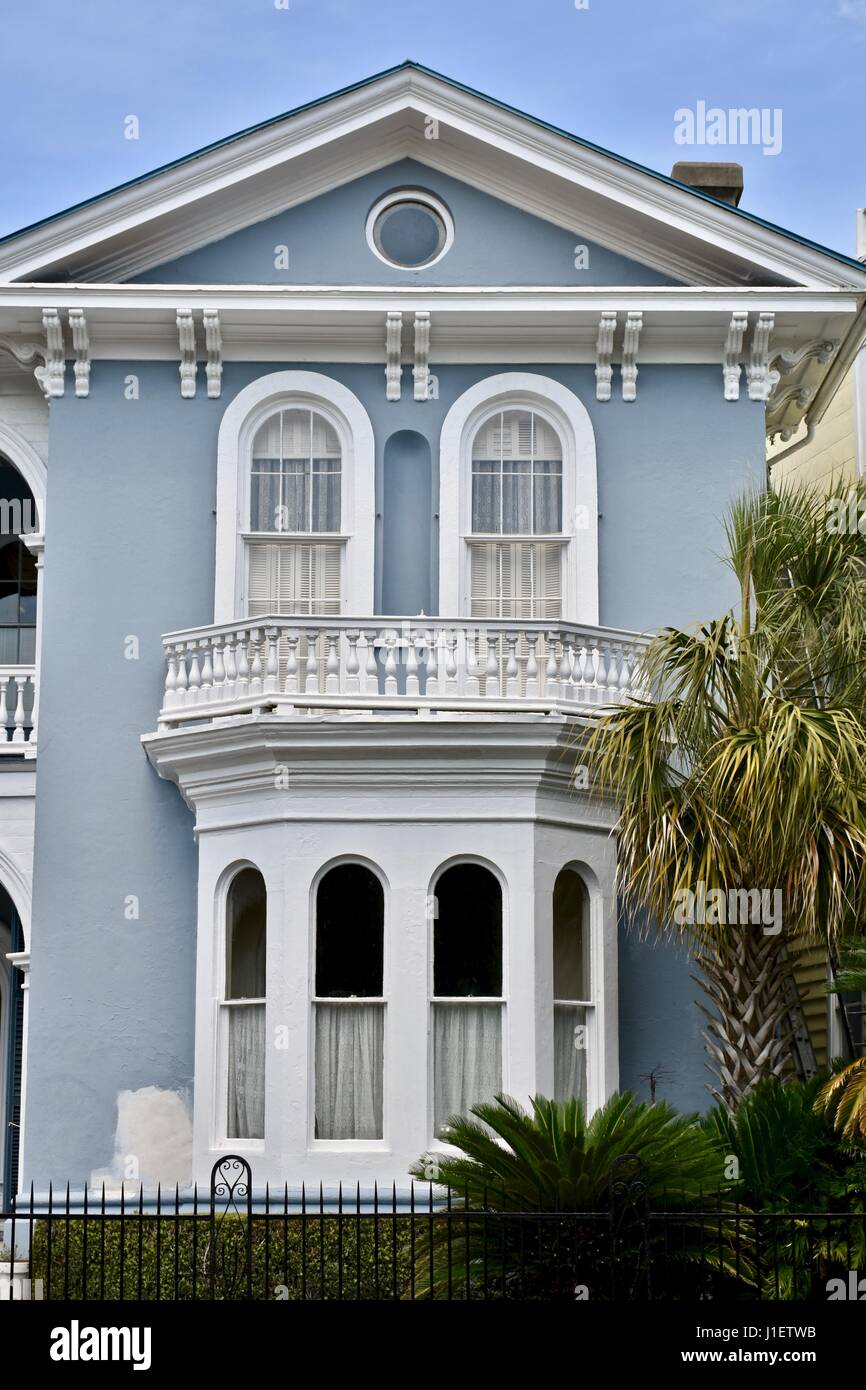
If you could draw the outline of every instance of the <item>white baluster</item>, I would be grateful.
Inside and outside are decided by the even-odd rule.
[[[488,698],[496,698],[500,693],[499,685],[500,681],[500,670],[498,658],[498,645],[499,639],[498,634],[487,631],[487,652],[483,693]]]
[[[3,743],[8,742],[8,737],[10,722],[9,712],[7,704],[7,689],[9,678],[8,676],[0,676],[0,717],[2,733],[2,739],[0,739]]]
[[[204,659],[203,657],[200,699],[203,704],[210,701],[212,695],[213,681],[213,672],[212,649],[210,639],[204,638],[203,643]]]
[[[197,643],[191,642],[187,644],[191,654],[189,674],[188,699],[188,704],[197,704],[201,683],[201,675],[199,663],[199,655]]]
[[[16,680],[17,693],[14,717],[14,729],[11,742],[18,744],[25,742],[24,723],[25,723],[24,696],[25,679],[19,676]]]
[[[455,697],[458,693],[458,666],[456,653],[458,639],[456,634],[450,631],[442,635],[445,642],[445,663],[446,695]]]
[[[572,649],[566,633],[562,634],[562,649],[559,667],[559,675],[560,697],[564,699],[573,698],[574,692],[572,682]]]
[[[530,700],[538,698],[539,692],[539,672],[536,649],[540,634],[535,631],[528,631],[525,635],[528,648],[528,653],[526,669],[526,698]]]
[[[164,689],[163,708],[168,709],[174,707],[177,678],[177,660],[173,650],[170,646],[166,651],[167,668]]]
[[[254,696],[262,693],[263,687],[263,664],[261,658],[261,632],[257,627],[250,630],[250,636],[252,647],[252,659],[250,671],[250,695]]]
[[[188,680],[185,649],[184,644],[177,644],[175,649],[177,658],[177,672],[175,688],[175,704],[179,707],[184,707],[189,703],[188,690]]]
[[[248,634],[246,630],[240,630],[237,635],[237,675],[235,687],[235,699],[244,699],[250,693],[250,669],[248,657]]]
[[[230,633],[225,637],[224,650],[225,678],[224,691],[225,699],[229,701],[234,700],[236,693],[236,685],[238,673],[236,658],[236,634]]]
[[[626,644],[622,649],[622,662],[620,672],[620,698],[623,703],[629,698],[631,691],[632,678],[631,663],[633,648],[631,644]]]
[[[557,656],[557,650],[558,634],[554,631],[547,633],[548,653],[545,674],[545,684],[544,695],[546,699],[555,700],[559,697],[558,680],[559,663]]]
[[[332,632],[326,633],[327,649],[325,680],[325,693],[330,694],[339,693],[341,687],[340,678],[340,665],[338,653],[339,632]]]
[[[481,694],[481,670],[480,643],[482,635],[481,630],[465,628],[458,631],[459,639],[464,643],[466,672],[465,681],[465,692],[468,697],[475,698]]]
[[[519,668],[517,658],[518,633],[514,631],[509,631],[503,635],[507,648],[507,655],[505,659],[505,694],[507,699],[516,699],[519,694]]]
[[[267,653],[265,670],[264,689],[265,693],[276,693],[278,689],[278,629],[274,627],[269,627],[264,630],[267,643]]]
[[[360,691],[359,661],[357,648],[361,630],[353,629],[346,632],[346,639],[348,646],[348,652],[346,660],[346,694],[357,695]]]
[[[364,668],[363,689],[364,694],[378,695],[379,690],[379,672],[376,648],[376,642],[377,634],[376,630],[367,628],[363,630],[366,653]]]
[[[305,694],[319,694],[319,671],[318,644],[319,630],[310,628],[306,630],[307,651],[305,673]]]
[[[286,634],[287,650],[286,670],[284,688],[286,694],[293,695],[299,693],[300,688],[299,683],[298,650],[300,639],[300,631],[292,630]]]
[[[408,696],[418,696],[420,692],[420,687],[418,671],[418,652],[415,644],[420,637],[410,628],[407,639],[406,692]]]
[[[398,691],[397,675],[396,646],[397,636],[393,631],[388,631],[385,635],[386,652],[385,665],[385,695],[395,695]]]
[[[213,639],[213,675],[214,699],[224,701],[226,676],[223,648],[224,644],[224,635],[218,634]]]

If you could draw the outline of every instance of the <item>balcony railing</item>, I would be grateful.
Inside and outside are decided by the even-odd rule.
[[[0,665],[0,755],[20,756],[35,752],[34,702],[35,698],[35,667],[31,665]]]
[[[160,729],[259,711],[361,711],[568,712],[618,704],[640,695],[640,660],[647,640],[636,633],[562,623],[413,617],[359,618],[267,618],[169,633],[164,638],[167,670]]]

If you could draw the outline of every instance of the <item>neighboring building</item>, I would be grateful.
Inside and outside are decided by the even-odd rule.
[[[773,484],[814,486],[835,497],[844,498],[852,481],[866,474],[866,346],[862,346],[848,373],[835,377],[836,393],[824,390],[819,401],[815,385],[805,385],[802,403],[806,413],[800,423],[768,437],[767,459]],[[864,1044],[864,998],[827,994],[828,968],[826,948],[804,945],[797,953],[797,983],[802,1002],[803,1016],[816,1066],[823,1066],[834,1057],[858,1055]],[[857,209],[856,249],[859,260],[866,261],[866,209]]]
[[[674,180],[651,172],[409,63],[241,134],[0,242],[0,341],[10,358],[0,397],[0,451],[38,503],[8,579],[7,745],[2,767],[10,810],[0,824],[0,874],[13,967],[4,983],[9,1120],[24,1127],[18,1182],[207,1180],[216,1156],[236,1149],[250,1156],[256,1181],[404,1181],[409,1165],[442,1135],[443,1117],[494,1091],[584,1096],[591,1107],[619,1086],[646,1094],[646,1073],[663,1072],[662,1092],[683,1108],[706,1104],[704,1053],[689,960],[618,925],[610,809],[587,798],[580,766],[580,729],[600,703],[629,698],[643,631],[705,619],[733,601],[733,581],[720,561],[723,511],[735,493],[765,478],[765,431],[797,424],[805,381],[845,374],[864,335],[866,268]],[[38,782],[32,876],[27,838],[37,746]],[[787,374],[768,411],[780,351]]]

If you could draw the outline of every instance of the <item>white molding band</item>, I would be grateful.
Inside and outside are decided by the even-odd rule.
[[[520,406],[538,409],[549,417],[559,431],[563,445],[563,531],[572,538],[567,545],[566,570],[562,620],[595,625],[599,622],[596,447],[593,425],[585,405],[574,393],[553,379],[539,374],[515,372],[486,377],[462,394],[452,406],[443,423],[440,440],[440,499],[439,613],[456,615],[465,612],[467,549],[464,538],[471,530],[470,458],[472,437],[483,418],[498,408]],[[587,527],[577,530],[568,521],[581,515],[587,519]]]
[[[282,371],[261,376],[237,394],[223,414],[218,439],[215,596],[214,622],[231,622],[245,615],[245,548],[241,533],[247,528],[249,500],[249,469],[253,437],[265,418],[285,404],[301,402],[323,411],[339,433],[342,449],[342,533],[346,535],[343,604],[345,612],[373,613],[374,588],[375,480],[375,444],[371,420],[357,396],[342,384],[320,372]]]

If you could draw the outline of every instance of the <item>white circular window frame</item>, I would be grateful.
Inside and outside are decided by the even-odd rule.
[[[439,262],[447,254],[454,242],[454,222],[449,210],[441,201],[425,190],[414,188],[403,188],[391,192],[377,201],[368,214],[365,231],[369,248],[380,261],[391,268],[403,271],[419,271],[428,269]],[[441,220],[445,228],[445,238],[444,245],[435,257],[416,266],[405,265],[391,259],[381,252],[375,241],[375,227],[380,216],[394,206],[406,202],[415,202],[427,208]]]

